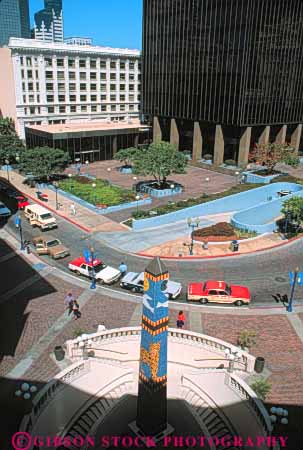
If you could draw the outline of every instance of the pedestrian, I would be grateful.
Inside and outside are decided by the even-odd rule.
[[[73,313],[75,320],[79,319],[80,318],[82,314],[81,314],[79,305],[77,301],[75,300],[73,301],[73,305],[72,307]]]
[[[74,203],[73,202],[70,206],[71,214],[75,216],[76,214],[76,207]]]
[[[123,262],[122,261],[119,267],[119,269],[121,273],[122,277],[126,274],[128,269],[127,265]]]
[[[185,316],[182,310],[180,311],[179,312],[177,322],[177,328],[181,328],[182,329],[185,323]]]
[[[65,298],[64,301],[65,306],[68,311],[69,311],[68,314],[69,315],[71,314],[73,310],[73,306],[74,298],[72,293],[70,291]]]

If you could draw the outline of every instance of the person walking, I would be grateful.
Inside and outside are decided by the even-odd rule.
[[[177,322],[177,328],[178,328],[182,329],[185,323],[185,316],[182,310],[180,311],[179,312]]]
[[[79,305],[77,301],[75,300],[73,301],[73,305],[72,307],[73,313],[75,320],[79,319],[80,318],[82,314],[81,314]]]
[[[71,214],[75,216],[76,214],[76,207],[74,203],[73,202],[70,206],[70,208]]]
[[[122,261],[119,267],[120,273],[121,271],[121,276],[124,277],[124,276],[127,272],[128,268],[126,264],[123,262]]]
[[[66,308],[68,311],[68,315],[70,315],[71,314],[73,310],[73,306],[74,298],[72,293],[70,291],[65,298],[64,300],[64,304]]]

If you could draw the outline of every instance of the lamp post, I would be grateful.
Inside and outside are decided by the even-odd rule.
[[[137,211],[136,212],[138,217],[139,209],[139,204],[138,203],[140,199],[140,195],[136,195],[135,200],[136,198],[137,204]]]
[[[8,182],[10,182],[9,171],[9,161],[10,160],[6,159],[5,160],[7,175]]]
[[[183,245],[188,247],[189,249],[190,255],[193,255],[194,244],[194,240],[193,233],[195,229],[199,227],[200,219],[198,218],[194,221],[190,218],[187,219],[187,224],[190,229],[191,227],[191,240],[190,244],[184,243],[183,244]]]
[[[108,180],[110,184],[110,178],[111,168],[107,168],[108,176],[109,180]]]
[[[298,279],[299,269],[297,266],[294,271],[294,275],[292,284],[291,289],[290,297],[289,302],[287,307],[287,311],[290,312],[294,311],[293,310],[292,306],[293,302],[295,287]]]
[[[93,193],[93,200],[95,203],[96,205],[96,199],[97,201],[96,196],[96,190],[95,192],[96,187],[96,183],[92,183]]]
[[[90,249],[90,255],[92,266],[91,274],[92,278],[92,282],[90,286],[90,289],[96,289],[96,281],[94,265],[95,257],[94,253],[94,249],[92,246]]]
[[[133,176],[132,178],[134,183],[133,186],[133,190],[137,191],[136,190],[136,188],[137,176]]]
[[[68,175],[70,182],[70,187],[72,194],[73,192],[73,185],[72,178],[74,176],[70,173]]]
[[[24,251],[25,249],[23,237],[22,223],[21,218],[20,216],[17,216],[15,220],[15,225],[18,230],[19,228],[20,238],[20,247],[21,251]]]
[[[237,184],[239,183],[239,175],[240,175],[239,171],[236,171],[235,173]]]
[[[56,210],[60,209],[59,208],[58,201],[58,186],[59,188],[58,182],[54,181],[53,184],[53,185],[55,189],[55,194]]]
[[[89,175],[88,168],[89,164],[89,160],[86,160],[85,162],[87,169],[87,175]]]

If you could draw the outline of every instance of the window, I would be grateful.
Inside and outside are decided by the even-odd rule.
[[[57,59],[57,67],[64,67],[64,59]]]
[[[101,84],[101,91],[106,91],[106,84]]]
[[[81,59],[80,58],[79,63],[80,68],[85,68],[86,66],[86,60],[85,59]]]
[[[134,105],[129,105],[129,111],[134,111]]]
[[[81,112],[87,112],[87,106],[86,105],[82,105],[81,108]]]
[[[33,83],[31,82],[29,83],[28,84],[28,91],[33,91]]]
[[[97,112],[97,105],[92,105],[91,108],[91,112]]]
[[[30,114],[34,115],[35,113],[35,107],[31,107],[29,108]]]
[[[120,101],[125,101],[125,95],[120,95]]]
[[[64,71],[60,71],[58,72],[57,73],[57,79],[61,80],[63,79],[64,81],[65,75]]]
[[[75,72],[69,72],[69,76],[70,80],[75,80],[76,79],[75,74]]]
[[[110,89],[111,91],[115,91],[116,89],[116,85],[114,84],[110,84]]]
[[[58,98],[59,102],[65,102],[65,95],[59,95]]]
[[[82,102],[86,102],[87,100],[87,96],[85,95],[80,95],[80,101]]]
[[[92,68],[96,68],[97,64],[97,61],[95,60],[90,60],[90,67]]]
[[[74,68],[75,66],[75,60],[73,59],[69,59],[68,61],[68,65],[70,68]]]
[[[120,91],[125,91],[125,84],[120,84]]]
[[[23,95],[23,103],[26,103],[26,95]]]
[[[96,91],[97,89],[97,85],[95,84],[91,84],[90,87],[91,92],[92,91]]]
[[[39,91],[40,87],[39,86],[39,82],[36,82],[36,90]]]
[[[24,114],[27,115],[28,113],[28,108],[24,108]]]
[[[135,79],[135,78],[134,74],[129,74],[129,79],[130,81],[134,81]]]
[[[52,58],[45,58],[45,66],[48,67],[52,67]]]
[[[29,95],[29,103],[34,103],[34,95]]]
[[[69,90],[71,91],[75,91],[76,89],[76,84],[74,83],[70,83],[69,86]]]
[[[110,80],[116,80],[116,73],[111,73],[110,76]]]
[[[125,104],[121,104],[120,107],[120,111],[125,111]]]
[[[116,95],[111,94],[110,97],[110,101],[116,101]]]
[[[40,114],[41,112],[41,108],[39,107],[37,107],[37,113]],[[41,125],[41,122],[40,123]],[[37,124],[38,124],[38,123],[37,122]]]
[[[65,83],[58,83],[58,91],[65,92]]]
[[[115,61],[111,61],[110,64],[110,68],[112,69],[116,69],[116,62]]]
[[[26,90],[26,86],[25,82],[22,82],[22,90],[25,91]]]
[[[80,72],[80,80],[86,80],[86,72]]]
[[[130,102],[134,101],[134,95],[133,94],[129,94],[129,100]]]
[[[25,76],[24,70],[22,68],[21,73],[21,77],[24,78]]]
[[[37,95],[37,103],[40,103],[40,95]]]
[[[97,79],[97,75],[96,72],[91,72],[90,75],[90,79],[92,80],[96,80]]]
[[[135,85],[131,84],[129,86],[129,91],[134,91],[134,86]]]
[[[101,111],[106,111],[107,109],[107,105],[101,105]]]
[[[107,95],[106,94],[102,94],[100,97],[101,101],[106,101],[107,99]]]
[[[106,68],[106,61],[105,60],[101,60],[100,63],[100,68]]]
[[[69,98],[70,102],[76,102],[76,95],[70,95]]]
[[[66,111],[66,107],[64,106],[59,106],[59,113],[65,113]]]
[[[51,102],[49,103],[54,102],[54,96],[52,95],[47,95],[47,102]]]
[[[106,73],[101,73],[100,76],[101,81],[102,80],[106,80]]]
[[[208,295],[218,295],[216,290],[209,290],[208,293]]]
[[[125,69],[125,62],[120,62],[120,69],[123,70]]]
[[[91,95],[90,98],[91,101],[93,102],[97,101],[97,96],[95,95]]]
[[[111,105],[111,111],[116,111],[116,105]]]
[[[52,81],[53,77],[53,72],[51,71],[46,71],[46,79],[51,79]]]
[[[32,70],[28,70],[27,73],[27,77],[31,79],[32,77],[33,79],[33,74]]]
[[[23,65],[24,64],[24,60],[23,57],[20,57],[20,64]]]
[[[28,66],[32,66],[32,61],[31,57],[27,57],[26,60],[27,67]]]
[[[54,107],[52,106],[50,107],[48,107],[48,113],[54,113]]]
[[[120,80],[123,81],[126,79],[125,73],[120,73]]]
[[[77,111],[76,106],[77,105],[71,105],[70,108],[70,112],[76,112]]]
[[[139,94],[137,98],[138,102],[142,101],[141,100],[141,96]]]
[[[80,86],[80,91],[86,91],[87,90],[86,85],[85,83],[81,83]]]
[[[129,62],[129,68],[130,70],[134,70],[135,66],[134,62]]]
[[[39,78],[39,74],[38,70],[35,70],[35,74],[36,78]]]

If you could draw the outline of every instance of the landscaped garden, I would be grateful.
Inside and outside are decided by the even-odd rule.
[[[231,224],[226,222],[220,222],[216,224],[208,227],[198,229],[192,232],[192,236],[195,241],[206,242],[221,242],[251,238],[257,236],[257,233],[244,230],[240,230],[236,228]]]
[[[59,188],[74,195],[79,198],[97,206],[100,205],[108,207],[130,202],[135,201],[135,193],[129,190],[124,189],[118,186],[114,186],[105,180],[93,180],[83,176],[75,176],[59,182]]]

